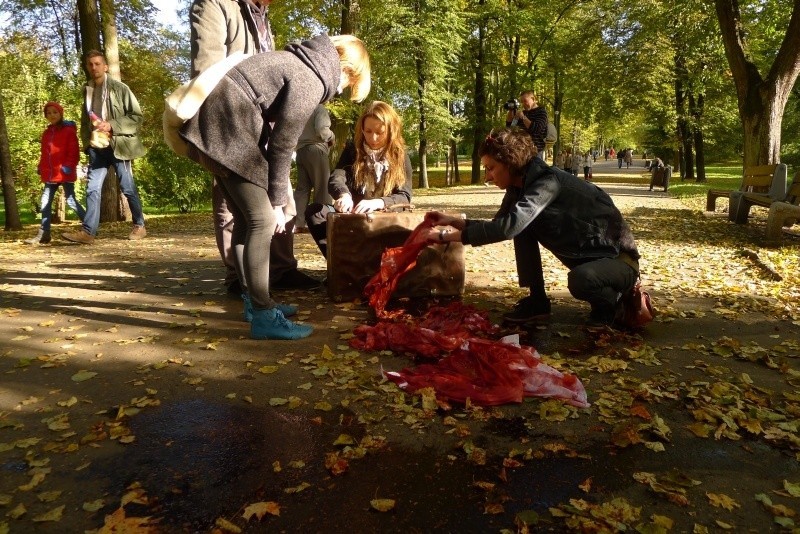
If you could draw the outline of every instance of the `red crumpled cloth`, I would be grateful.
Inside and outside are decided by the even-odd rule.
[[[365,294],[380,321],[375,326],[361,325],[354,330],[356,337],[350,341],[351,346],[361,350],[381,350],[388,349],[438,361],[399,371],[384,372],[385,376],[406,391],[412,393],[422,388],[433,387],[438,398],[458,402],[469,401],[475,405],[488,406],[516,402],[532,396],[557,398],[577,407],[589,407],[584,386],[575,375],[565,374],[542,362],[535,349],[504,340],[494,341],[477,337],[496,334],[497,327],[491,324],[486,313],[456,301],[445,307],[431,308],[422,319],[416,320],[404,314],[403,310],[387,312],[385,308],[401,276],[414,267],[419,253],[428,245],[421,233],[432,226],[424,221],[412,233],[402,247],[387,249],[382,255],[380,271],[366,285]]]
[[[458,348],[464,340],[473,337],[494,335],[499,328],[489,320],[487,312],[479,310],[473,306],[455,301],[446,306],[431,307],[421,319],[406,318],[404,322],[381,321],[374,325],[359,325],[354,331],[356,337],[350,340],[350,345],[359,350],[384,350],[388,349],[398,352],[408,352],[426,359],[436,359]]]
[[[404,369],[398,372],[384,372],[385,376],[406,391],[412,393],[422,388],[431,387],[436,391],[437,398],[465,403],[468,398],[473,405],[490,406],[522,401],[524,397],[547,397],[560,399],[574,406],[584,408],[589,406],[584,386],[576,376],[563,373],[542,362],[535,349],[499,341],[470,338],[462,346],[437,362]]]
[[[402,310],[388,313],[385,309],[400,278],[415,266],[419,254],[428,244],[422,232],[433,227],[432,223],[424,221],[415,228],[401,247],[388,248],[382,253],[380,269],[370,280],[365,287],[364,294],[368,299],[378,318],[388,318],[397,316],[403,313]]]

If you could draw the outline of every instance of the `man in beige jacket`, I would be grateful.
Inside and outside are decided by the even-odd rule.
[[[269,0],[193,0],[190,12],[192,76],[195,76],[217,62],[236,52],[242,52],[249,55],[274,50],[274,44],[269,25],[268,14]],[[284,232],[275,234],[272,240],[270,256],[270,288],[275,289],[311,289],[319,287],[319,281],[299,271],[293,249],[295,216],[296,212],[293,199],[290,194],[290,203],[283,209],[287,220]],[[212,188],[212,205],[217,245],[226,269],[225,283],[230,293],[239,294],[243,292],[243,286],[237,275],[235,255],[231,245],[233,217],[229,210],[221,189],[215,176]]]

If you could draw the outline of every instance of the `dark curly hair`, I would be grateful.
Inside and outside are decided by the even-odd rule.
[[[517,128],[505,128],[492,131],[483,142],[479,150],[479,157],[488,156],[503,164],[507,165],[512,176],[521,176],[532,159],[537,156],[538,151],[530,135],[524,130]]]

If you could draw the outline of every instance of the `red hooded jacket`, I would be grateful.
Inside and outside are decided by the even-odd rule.
[[[65,182],[75,182],[77,174],[77,167],[79,160],[79,146],[76,125],[71,121],[61,121],[61,122],[47,127],[42,135],[41,142],[41,155],[38,170],[42,183],[52,182],[60,183]]]

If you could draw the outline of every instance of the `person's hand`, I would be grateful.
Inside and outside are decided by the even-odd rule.
[[[424,221],[433,226],[451,226],[457,229],[463,229],[463,220],[459,217],[449,215],[436,211],[426,213]]]
[[[522,120],[526,118],[524,113],[522,109],[518,109],[517,114],[518,115],[516,115],[518,119]]]
[[[282,206],[273,208],[276,216],[276,220],[274,234],[281,234],[285,233],[287,220]]]
[[[385,205],[384,201],[381,199],[373,199],[369,200],[362,200],[351,210],[355,213],[367,213],[373,211],[384,209]]]
[[[342,213],[348,213],[352,211],[353,205],[353,200],[351,194],[345,194],[334,201],[334,208],[337,212]]]
[[[101,121],[96,125],[95,129],[102,132],[109,133],[109,135],[112,131],[112,128],[110,123],[106,121]]]

